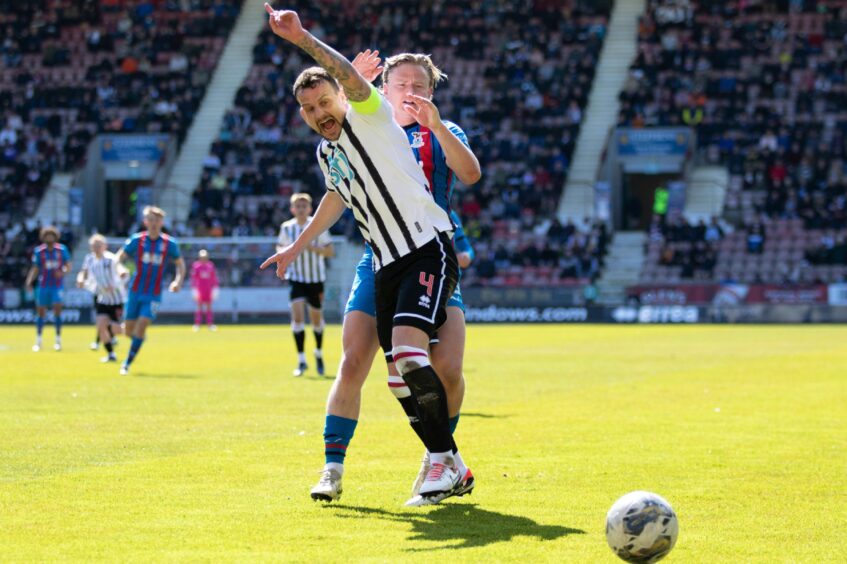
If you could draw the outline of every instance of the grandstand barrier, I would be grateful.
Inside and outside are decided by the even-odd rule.
[[[503,300],[477,301],[466,293],[466,316],[468,323],[530,324],[535,323],[664,324],[732,323],[847,323],[847,284],[834,284],[826,287],[828,303],[743,303],[715,302],[705,305],[687,304],[636,304],[609,306],[551,303],[542,288],[524,289],[526,300],[517,299],[518,292],[503,292],[507,297]],[[261,288],[224,288],[216,305],[216,321],[220,324],[249,323],[288,324],[288,292],[285,286]],[[32,324],[35,320],[32,304],[25,301],[20,290],[6,290],[0,293],[0,325],[15,324]],[[166,294],[157,323],[191,323],[193,306],[188,289],[176,294]],[[63,318],[68,324],[88,324],[93,322],[92,296],[84,290],[67,290]],[[473,288],[469,295],[495,297],[496,293],[479,293]],[[337,311],[329,320],[335,322],[341,321]]]
[[[803,305],[826,304],[836,306],[847,305],[847,284],[814,284],[792,285],[764,284],[739,284],[735,283],[715,284],[662,284],[640,285],[627,288],[626,293],[628,302],[635,302],[640,305],[705,305],[728,306],[747,304],[793,305]]]

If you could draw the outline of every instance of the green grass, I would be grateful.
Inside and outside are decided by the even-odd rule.
[[[31,353],[32,328],[0,328],[0,560],[243,561],[499,561],[616,562],[604,539],[604,515],[618,496],[635,489],[653,490],[670,500],[679,515],[681,534],[668,562],[844,562],[847,545],[847,327],[742,327],[472,326],[469,332],[466,371],[468,391],[456,438],[479,483],[475,495],[427,509],[403,507],[422,451],[385,384],[378,365],[365,386],[362,418],[349,452],[343,501],[327,507],[312,502],[307,495],[323,462],[321,433],[329,379],[291,378],[293,342],[286,327],[223,327],[217,334],[195,334],[185,327],[153,327],[131,377],[118,377],[116,365],[102,366],[87,348],[92,329],[67,328],[64,352]],[[328,328],[328,367],[338,365],[339,328]]]

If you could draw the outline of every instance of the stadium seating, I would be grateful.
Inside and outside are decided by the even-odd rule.
[[[436,100],[443,117],[457,122],[466,132],[483,168],[483,179],[474,186],[460,188],[453,201],[481,257],[465,278],[466,283],[513,285],[570,283],[593,276],[599,269],[607,238],[604,232],[556,234],[563,228],[552,221],[566,176],[608,20],[608,4],[576,0],[523,2],[458,0],[447,3],[403,3],[404,19],[394,0],[352,0],[341,10],[322,2],[294,2],[306,26],[350,57],[367,47],[380,49],[383,55],[412,50],[429,53],[451,78],[437,89]],[[314,159],[315,135],[301,121],[289,89],[298,72],[310,61],[265,30],[254,47],[254,65],[223,122],[219,138],[211,146],[204,174],[193,198],[192,221],[196,235],[273,235],[288,213],[285,198],[295,191],[307,191],[320,198],[323,182]],[[336,232],[355,233],[352,220],[340,224]],[[555,236],[542,242],[550,228]]]
[[[691,278],[753,282],[833,282],[845,279],[845,253],[831,251],[843,243],[847,221],[847,74],[847,1],[723,1],[651,0],[639,26],[639,54],[621,97],[620,124],[635,126],[690,126],[696,129],[703,159],[727,165],[731,173],[725,215],[739,227],[719,242],[675,241],[665,231],[651,240],[641,282],[671,282]],[[660,266],[661,257],[681,262]],[[710,269],[693,268],[697,264],[712,264]],[[764,234],[761,246],[752,241]]]
[[[88,143],[97,132],[173,132],[181,141],[196,111],[241,4],[241,0],[113,0],[107,1],[49,0],[36,2],[0,1],[0,28],[4,29],[0,53],[0,231],[25,231],[19,220],[32,214],[55,171],[72,171],[83,162]],[[7,241],[15,241],[17,236],[6,236]]]

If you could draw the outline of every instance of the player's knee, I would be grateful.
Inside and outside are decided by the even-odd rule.
[[[353,348],[345,350],[342,359],[338,377],[348,382],[355,382],[361,385],[365,380],[370,369],[370,363],[363,352]]]
[[[461,359],[451,358],[439,359],[433,362],[434,368],[444,383],[445,387],[454,387],[459,385],[463,377],[463,366]]]
[[[395,346],[392,351],[392,356],[397,370],[401,376],[423,367],[430,365],[427,351],[419,348],[400,345],[402,346]]]

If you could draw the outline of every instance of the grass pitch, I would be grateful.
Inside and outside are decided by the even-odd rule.
[[[364,390],[362,417],[349,451],[342,502],[323,507],[307,496],[322,465],[322,426],[329,379],[290,377],[295,355],[287,327],[237,327],[195,334],[185,327],[153,327],[130,377],[118,377],[116,365],[103,366],[87,347],[93,328],[66,328],[64,352],[31,353],[32,328],[0,328],[0,557],[3,561],[104,560],[139,561],[431,561],[616,562],[603,537],[605,512],[621,494],[640,488],[666,496],[678,513],[682,533],[667,562],[842,562],[847,549],[847,327],[471,326],[465,368],[469,387],[456,439],[479,484],[473,496],[418,509],[403,507],[422,451],[385,384],[384,370],[376,365]],[[340,330],[328,328],[326,351],[330,372],[338,363]],[[52,345],[52,330],[45,329],[45,344]]]

